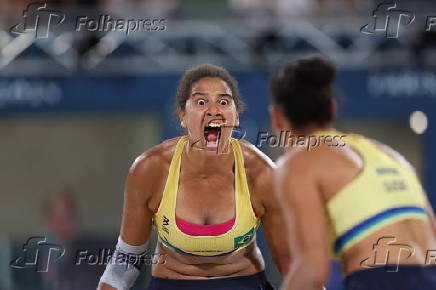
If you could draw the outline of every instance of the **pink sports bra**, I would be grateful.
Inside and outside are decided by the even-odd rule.
[[[235,217],[225,222],[219,224],[207,225],[202,225],[190,223],[180,218],[177,217],[175,218],[177,227],[184,233],[193,236],[216,236],[224,234],[232,228],[235,222]],[[254,207],[252,207],[256,217],[258,217],[255,211]]]

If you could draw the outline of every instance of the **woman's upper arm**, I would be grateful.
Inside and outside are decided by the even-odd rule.
[[[291,257],[290,255],[288,235],[284,234],[285,230],[283,226],[284,222],[284,216],[282,212],[282,208],[280,206],[280,201],[273,191],[272,180],[273,172],[274,168],[271,166],[266,166],[259,174],[257,178],[256,187],[261,197],[265,212],[262,218],[263,231],[274,261],[276,264],[280,273],[284,276],[288,271]]]
[[[148,206],[148,204],[156,188],[157,183],[161,179],[160,175],[159,164],[159,157],[146,152],[135,160],[130,169],[126,181],[124,193],[124,201],[121,231],[121,236],[124,241],[131,245],[141,245],[147,242],[150,235],[152,223],[152,213]]]
[[[328,279],[329,267],[329,256],[328,247],[329,243],[327,235],[327,215],[324,202],[318,186],[313,168],[315,164],[308,152],[303,152],[297,156],[288,159],[284,162],[281,162],[276,170],[274,181],[275,190],[281,201],[281,205],[286,218],[286,224],[290,237],[291,253],[293,261],[301,263],[315,274],[316,279],[322,281]]]

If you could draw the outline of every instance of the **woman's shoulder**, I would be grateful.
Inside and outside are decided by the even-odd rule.
[[[274,162],[264,153],[251,143],[248,141],[242,139],[238,141],[241,147],[244,159],[244,162],[246,170],[253,175],[261,174],[262,172],[271,170],[276,167]]]
[[[149,149],[138,156],[134,161],[129,170],[126,183],[126,194],[135,201],[138,197],[143,202],[149,203],[151,201],[157,198],[162,191],[171,161],[172,154],[174,151],[175,146],[180,137],[167,140]]]
[[[237,140],[241,146],[244,157],[244,165],[252,203],[255,208],[256,213],[258,217],[263,217],[267,206],[271,206],[271,204],[275,199],[271,196],[272,188],[272,182],[275,164],[268,156],[251,143],[245,140]]]
[[[402,165],[407,168],[412,169],[410,170],[416,171],[415,169],[407,159],[400,153],[391,147],[378,141],[378,140],[368,138],[364,138],[367,140],[377,148],[383,152]]]
[[[174,138],[168,139],[152,147],[136,157],[130,169],[130,173],[143,174],[147,174],[151,172],[157,173],[158,172],[166,172],[168,169],[172,159],[175,149],[177,143],[181,137],[180,136]]]

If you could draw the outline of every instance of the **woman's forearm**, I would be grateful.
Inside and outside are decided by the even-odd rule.
[[[105,283],[100,283],[97,288],[97,290],[117,290],[117,289]]]

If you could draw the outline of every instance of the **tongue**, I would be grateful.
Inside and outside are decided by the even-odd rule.
[[[206,140],[209,142],[216,142],[218,138],[218,132],[214,130],[212,131],[213,130],[209,131],[208,132],[206,136]]]

